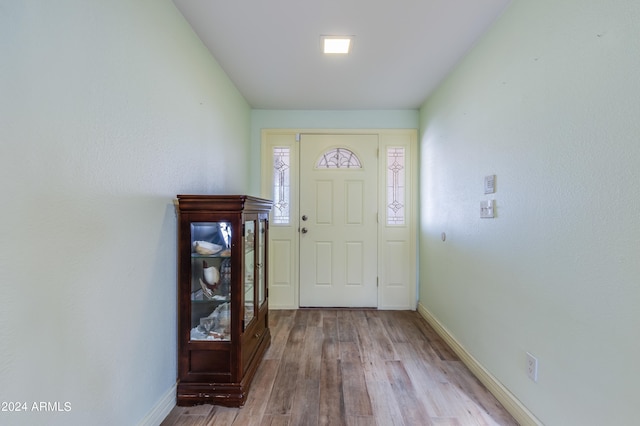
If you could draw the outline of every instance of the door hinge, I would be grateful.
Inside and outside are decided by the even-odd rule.
[[[300,142],[301,136],[301,134],[300,133],[296,133],[295,138],[296,142]]]
[[[379,277],[376,277],[376,287],[379,287]]]

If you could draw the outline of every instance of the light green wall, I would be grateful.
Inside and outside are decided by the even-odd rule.
[[[417,129],[419,124],[419,110],[252,110],[252,117],[251,136],[252,144],[251,171],[252,193],[260,196],[261,150],[261,129]]]
[[[172,201],[178,193],[245,193],[249,186],[250,108],[169,0],[50,1],[2,1],[0,5],[0,219],[0,401],[25,401],[30,412],[32,402],[70,402],[70,413],[0,413],[1,425],[135,425],[151,412],[176,383],[176,219]]]
[[[640,3],[635,0],[604,2],[596,0],[532,1],[515,0],[498,22],[421,109],[421,262],[420,303],[436,316],[459,342],[546,425],[637,425],[637,397],[640,393],[640,194],[640,24]],[[535,383],[526,378],[525,351],[529,351],[539,358],[539,381]],[[479,219],[479,201],[492,198],[496,199],[497,219]],[[483,176],[497,175],[497,192],[491,196],[483,195]]]

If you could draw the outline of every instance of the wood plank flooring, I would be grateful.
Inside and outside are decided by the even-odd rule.
[[[270,312],[272,343],[264,358],[254,379],[245,407],[231,408],[209,405],[190,407],[175,407],[161,426],[182,425],[242,425],[345,425],[349,426],[434,425],[466,426],[517,425],[515,420],[469,371],[417,312],[337,309],[301,309]]]

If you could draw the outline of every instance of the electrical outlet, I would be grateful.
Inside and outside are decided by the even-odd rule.
[[[526,354],[527,356],[527,374],[530,379],[535,382],[539,381],[538,380],[538,359],[531,354],[527,352]]]

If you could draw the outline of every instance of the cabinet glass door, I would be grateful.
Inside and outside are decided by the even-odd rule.
[[[231,237],[232,231],[230,222],[192,222],[190,227],[191,237],[191,324],[190,340],[220,341],[231,341],[231,301],[230,294],[231,272]]]
[[[265,254],[266,220],[263,219],[259,221],[259,228],[257,238],[257,257],[258,261],[257,268],[258,301],[259,308],[264,303],[266,296],[265,264]]]
[[[245,259],[244,263],[245,267],[244,284],[244,327],[247,327],[256,314],[255,309],[255,292],[255,263],[256,221],[252,220],[247,220],[245,223]]]

